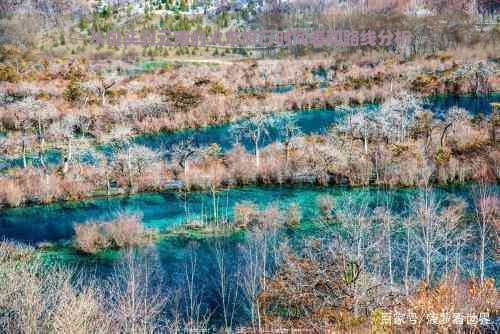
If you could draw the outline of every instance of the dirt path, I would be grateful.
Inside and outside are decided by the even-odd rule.
[[[227,60],[209,59],[194,59],[187,58],[189,59],[183,58],[164,58],[162,59],[166,61],[177,62],[182,62],[201,63],[208,63],[226,65],[231,65],[235,62]]]

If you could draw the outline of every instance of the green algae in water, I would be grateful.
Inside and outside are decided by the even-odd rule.
[[[71,265],[75,264],[81,267],[92,264],[94,265],[99,263],[102,265],[112,265],[121,259],[123,255],[121,251],[113,250],[104,250],[91,255],[86,255],[78,252],[72,247],[57,246],[47,250],[43,250],[38,253],[40,259],[44,265],[48,266],[61,265]]]

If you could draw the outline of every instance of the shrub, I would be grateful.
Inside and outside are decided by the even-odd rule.
[[[103,232],[103,225],[95,222],[89,222],[91,223],[79,224],[74,226],[75,232],[75,248],[85,253],[92,254],[96,253],[101,250],[105,249],[109,247],[109,243],[107,238]]]
[[[246,227],[250,225],[256,218],[258,213],[258,209],[255,203],[247,201],[242,202],[238,203],[234,206],[233,210],[234,224],[238,227]]]
[[[201,103],[202,98],[198,91],[191,88],[186,87],[180,84],[173,86],[167,87],[163,90],[162,94],[168,97],[172,106],[179,111],[187,111],[195,107]]]
[[[347,257],[342,253],[337,254],[323,250],[317,254],[318,248],[314,246],[313,251],[316,257],[310,256],[299,257],[289,251],[283,254],[285,260],[278,268],[272,279],[273,283],[265,286],[258,297],[258,303],[265,328],[285,324],[290,327],[317,324],[324,324],[335,318],[335,323],[341,325],[350,323],[351,327],[358,314],[358,309],[366,312],[379,304],[374,296],[378,296],[379,285],[373,284],[368,275],[362,277],[368,281],[361,289],[369,289],[370,293],[365,293],[357,299],[358,304],[354,307],[351,297],[346,295],[345,291],[352,291],[353,287],[360,279],[357,263],[349,263]]]
[[[234,179],[236,183],[243,184],[248,183],[255,182],[257,178],[257,169],[253,167],[255,166],[254,156],[248,153],[245,149],[241,144],[236,144],[230,151],[226,152],[225,157],[225,162],[228,167],[229,173]]]
[[[74,64],[70,64],[68,67],[67,71],[63,74],[63,78],[67,80],[74,81],[74,82],[83,80],[86,78],[86,74],[85,69],[79,66]]]
[[[2,241],[0,244],[0,263],[20,261],[26,261],[32,258],[34,254],[34,250],[31,246],[19,245],[15,243],[8,241]]]
[[[450,152],[446,151],[442,148],[439,148],[436,153],[434,158],[435,158],[436,163],[439,165],[443,165],[448,162],[451,156],[450,157]]]
[[[14,66],[5,64],[0,64],[0,81],[5,81],[13,83],[15,83],[19,80],[19,76]]]
[[[277,206],[271,203],[266,209],[259,212],[258,219],[257,223],[259,227],[264,228],[273,228],[278,226],[282,224],[285,218],[283,214]]]
[[[20,186],[16,184],[15,180],[6,180],[1,184],[0,191],[0,203],[4,203],[11,207],[16,207],[21,205],[25,200],[25,196]]]
[[[316,199],[317,204],[320,210],[321,215],[325,217],[330,217],[335,206],[335,200],[333,196],[326,194],[324,195],[319,195]]]
[[[226,95],[229,93],[228,91],[222,82],[219,81],[212,84],[209,89],[209,93],[213,94],[214,95]]]
[[[38,182],[38,188],[35,193],[36,193],[40,202],[46,204],[54,201],[63,199],[61,184],[61,176],[55,173],[51,173],[43,177],[43,181],[39,177]]]
[[[147,241],[147,234],[143,226],[140,222],[140,218],[136,215],[121,214],[116,218],[109,222],[98,223],[92,222],[84,224],[75,225],[75,248],[85,253],[93,254],[108,248],[120,248],[137,246],[143,244]]]
[[[117,248],[130,247],[142,244],[145,242],[146,232],[140,221],[140,217],[136,215],[120,214],[114,221],[104,224],[105,233],[112,248]]]
[[[62,195],[65,200],[75,200],[84,198],[90,195],[97,187],[95,183],[91,181],[81,172],[79,174],[73,170],[69,170],[68,174],[63,177],[59,185]]]
[[[16,59],[20,59],[22,56],[22,52],[15,45],[11,44],[2,44],[4,45],[0,45],[0,61],[3,62],[9,60]]]
[[[291,226],[295,226],[301,223],[302,215],[300,207],[298,203],[293,203],[288,207],[287,216],[287,224]]]
[[[417,319],[422,319],[428,314],[439,314],[452,311],[458,313],[466,313],[472,310],[478,313],[489,313],[495,309],[495,305],[498,300],[498,291],[495,287],[494,279],[489,278],[483,283],[475,279],[470,279],[456,280],[443,278],[432,287],[427,286],[425,283],[421,283],[416,291],[410,296],[405,304],[398,311],[402,309],[406,312],[410,311],[416,314]],[[427,322],[422,322],[420,332],[431,332],[435,329],[427,327]],[[404,332],[411,332],[412,328],[404,328]]]
[[[63,93],[65,100],[72,103],[78,101],[82,95],[82,91],[80,86],[76,81],[72,80]]]

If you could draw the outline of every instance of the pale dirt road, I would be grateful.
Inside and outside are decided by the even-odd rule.
[[[236,60],[232,61],[227,60],[209,59],[194,59],[186,58],[164,58],[162,59],[166,61],[177,62],[198,63],[218,64],[225,65],[231,65],[240,60]]]

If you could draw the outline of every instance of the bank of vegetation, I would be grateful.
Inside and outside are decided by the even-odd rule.
[[[487,116],[479,114],[473,116],[467,110],[452,107],[443,115],[435,115],[423,107],[419,99],[408,93],[404,93],[387,101],[376,111],[368,112],[345,107],[341,112],[342,120],[323,134],[302,134],[292,117],[272,117],[256,111],[231,127],[235,145],[225,152],[216,143],[198,147],[188,140],[174,144],[169,150],[168,159],[160,152],[132,142],[126,128],[117,129],[115,135],[122,138],[108,155],[86,146],[84,153],[93,157],[90,163],[67,148],[66,154],[74,154],[72,158],[51,166],[15,168],[0,176],[0,204],[13,207],[34,203],[47,203],[64,200],[75,200],[89,197],[175,189],[186,191],[197,190],[208,190],[216,193],[224,187],[251,184],[315,183],[319,184],[379,185],[395,187],[417,186],[419,177],[426,174],[434,184],[455,184],[482,179],[497,183],[499,176],[499,156],[497,132],[500,127],[498,111]],[[277,141],[266,145],[262,144],[271,130],[278,133]],[[237,142],[243,139],[251,144],[249,151]]]

